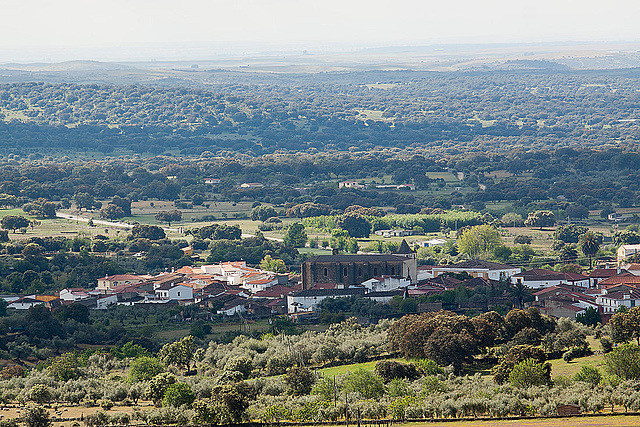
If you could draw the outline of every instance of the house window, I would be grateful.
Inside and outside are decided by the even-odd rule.
[[[395,270],[394,267],[391,267],[391,275],[394,275],[395,274]]]
[[[345,267],[343,269],[343,276],[345,276],[345,278],[348,274],[348,269],[349,268]]]
[[[362,276],[362,268],[358,268],[358,276]]]
[[[378,271],[377,267],[374,267],[374,276],[377,276],[378,275]]]
[[[180,292],[177,292],[177,296],[180,296]]]
[[[325,267],[323,272],[325,277],[329,276],[328,275],[328,269],[326,268]]]

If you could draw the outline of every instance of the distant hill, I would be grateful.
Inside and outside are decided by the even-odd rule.
[[[388,148],[411,149],[426,153],[451,153],[573,146],[590,147],[609,146],[638,140],[640,75],[639,69],[575,71],[560,63],[538,59],[518,59],[475,68],[466,72],[386,71],[377,70],[310,74],[239,72],[209,68],[204,64],[110,64],[82,61],[57,64],[14,65],[0,71],[0,79],[18,82],[0,85],[0,151],[52,149],[66,151],[86,150],[87,145],[100,152],[125,151],[158,154],[166,152],[190,155],[231,151],[255,156],[280,151],[299,152],[378,150]],[[81,84],[62,82],[76,80],[95,83]]]

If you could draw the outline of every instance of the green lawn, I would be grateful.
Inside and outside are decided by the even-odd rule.
[[[594,355],[575,359],[568,363],[561,359],[551,360],[550,362],[552,366],[552,377],[554,378],[560,376],[572,376],[581,370],[583,366],[589,366],[598,368],[602,373],[604,369],[604,357],[601,353],[600,355]]]
[[[458,183],[460,182],[456,176],[450,172],[428,172],[427,171],[426,176],[432,179],[437,179],[442,178],[445,182],[450,183]]]

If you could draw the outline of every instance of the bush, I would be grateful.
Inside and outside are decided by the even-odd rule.
[[[400,378],[404,379],[415,380],[421,376],[420,370],[412,363],[407,364],[390,360],[384,360],[378,362],[375,367],[376,374],[383,378],[385,382]]]
[[[28,395],[28,399],[36,403],[42,404],[50,402],[52,398],[52,392],[50,388],[43,384],[36,384],[29,390]]]
[[[509,381],[512,387],[521,388],[528,388],[532,386],[546,385],[551,383],[551,365],[548,363],[539,363],[534,359],[530,358],[515,365],[509,376]]]
[[[112,400],[108,399],[103,399],[99,401],[100,408],[101,406],[105,411],[109,411],[114,406],[114,402]]]
[[[583,357],[588,355],[592,353],[591,352],[588,348],[582,347],[573,347],[566,351],[563,355],[563,360],[566,362],[570,362],[574,359],[579,357]]]
[[[17,377],[24,377],[26,373],[26,369],[19,365],[8,366],[4,367],[0,373],[0,379],[6,380]]]
[[[574,377],[575,380],[589,383],[594,386],[596,386],[600,383],[602,379],[602,375],[598,369],[594,367],[588,366],[583,366],[581,369]]]
[[[44,408],[40,406],[30,406],[24,409],[20,419],[27,427],[48,427],[52,425],[52,422],[49,415],[48,411]]]
[[[195,395],[188,384],[184,383],[176,383],[168,386],[164,394],[162,401],[162,407],[170,406],[179,407],[185,405],[189,406],[193,403],[195,399]]]
[[[294,367],[289,369],[285,377],[284,381],[290,388],[293,394],[298,396],[309,394],[315,382],[315,377],[312,371],[303,367]]]
[[[344,380],[344,390],[347,392],[356,392],[366,399],[370,399],[380,397],[384,392],[384,387],[382,378],[372,372],[360,368],[347,376]]]
[[[604,359],[606,368],[610,375],[615,375],[626,380],[631,380],[640,379],[640,347],[633,344],[625,344],[615,348],[615,349],[605,355]]]
[[[612,351],[613,347],[613,343],[610,339],[606,337],[602,337],[601,339],[600,337],[600,342],[602,349],[603,353],[608,353]]]
[[[156,358],[143,356],[145,357],[139,357],[132,361],[130,365],[129,375],[129,379],[133,382],[150,380],[157,375],[164,372],[165,368],[162,362]]]
[[[437,364],[437,363],[430,359],[415,359],[411,361],[421,370],[423,374],[428,376],[431,375],[439,375],[444,374],[444,369]]]
[[[176,378],[173,374],[169,373],[162,373],[157,375],[150,381],[148,386],[144,394],[150,399],[157,405],[158,405],[163,398],[168,387],[176,382]]]
[[[517,244],[531,244],[532,242],[532,238],[529,236],[523,235],[519,235],[514,238],[514,243]]]

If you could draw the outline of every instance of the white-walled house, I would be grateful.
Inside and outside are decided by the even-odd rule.
[[[224,305],[221,309],[217,310],[217,314],[223,314],[227,316],[231,316],[247,312],[247,300],[242,298],[236,298],[232,300],[224,304]]]
[[[521,268],[503,264],[480,260],[470,260],[444,266],[436,266],[432,268],[432,272],[434,278],[444,273],[466,273],[473,277],[487,278],[493,280],[503,280],[518,274],[522,271]]]
[[[15,300],[8,304],[7,308],[13,308],[19,310],[25,310],[37,305],[44,305],[46,301],[39,300],[33,296],[26,296]]]
[[[242,281],[241,288],[248,290],[254,293],[266,290],[278,284],[279,280],[275,275],[267,274],[252,274],[249,278]]]
[[[634,244],[632,245],[622,245],[618,248],[617,253],[617,258],[618,264],[623,263],[628,256],[634,255],[640,253],[640,244]]]
[[[567,284],[584,288],[590,288],[590,278],[581,274],[575,273],[565,273],[542,269],[531,269],[533,270],[524,271],[512,276],[511,279],[513,284],[522,284],[532,289],[538,289]]]
[[[157,298],[164,300],[188,300],[193,299],[193,288],[182,284],[172,284],[168,283],[160,286],[155,289],[154,292]]]
[[[441,246],[445,245],[447,241],[445,239],[433,238],[434,239],[413,242],[414,246],[424,247],[429,248],[427,247]]]
[[[58,292],[60,300],[74,302],[89,298],[90,294],[86,290],[82,288],[66,288]]]
[[[411,286],[411,281],[401,277],[391,276],[382,276],[380,277],[375,277],[366,281],[361,284],[363,286],[370,292],[382,292],[394,290],[399,288]]]
[[[603,308],[605,314],[609,313],[610,314],[614,313],[619,308],[624,305],[629,308],[640,306],[640,290],[629,288],[621,289],[610,293],[604,290],[604,293],[596,297],[596,303]]]
[[[96,303],[96,309],[100,309],[103,310],[117,303],[117,295],[115,294],[110,294],[112,295],[107,295],[97,298]]]
[[[97,280],[97,289],[104,292],[108,291],[115,287],[123,285],[139,284],[148,280],[151,276],[142,276],[127,274],[121,274],[119,275],[106,276]]]
[[[338,298],[356,296],[361,296],[365,295],[366,289],[362,288],[348,288],[346,289],[313,289],[300,291],[293,294],[287,295],[287,305],[288,313],[305,312],[314,311],[321,302],[327,298]]]

